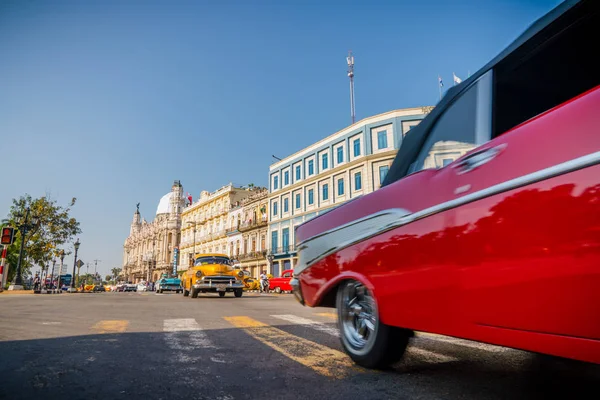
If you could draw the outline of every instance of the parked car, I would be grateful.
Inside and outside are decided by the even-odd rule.
[[[139,292],[143,292],[148,291],[148,287],[147,285],[143,283],[139,283],[138,285],[137,283],[136,291]]]
[[[93,287],[93,292],[106,292],[106,288],[102,285],[97,285]]]
[[[165,273],[160,280],[156,282],[155,287],[155,291],[158,293],[162,293],[165,291],[175,291],[177,294],[183,291],[181,284],[181,279],[177,278],[169,278]]]
[[[413,331],[425,331],[600,364],[600,324],[597,319],[600,299],[600,72],[600,61],[590,46],[590,37],[600,37],[600,3],[592,1],[570,1],[562,4],[535,23],[507,49],[471,77],[451,89],[425,119],[406,135],[381,189],[348,202],[295,228],[299,257],[292,283],[296,297],[304,305],[337,307],[342,346],[355,362],[366,367],[382,367],[400,359]]]
[[[133,292],[137,291],[137,287],[139,287],[135,284],[127,284],[123,287],[123,291],[126,292]]]
[[[293,276],[293,269],[283,270],[281,277],[271,278],[269,282],[269,290],[274,291],[277,293],[281,293],[283,291],[291,291],[292,289],[290,285],[290,282]]]

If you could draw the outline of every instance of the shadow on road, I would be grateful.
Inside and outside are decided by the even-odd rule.
[[[334,379],[322,375],[257,340],[240,328],[204,330],[201,334],[190,332],[98,334],[46,339],[0,342],[1,363],[0,368],[0,399],[138,399],[248,399],[265,398],[288,399],[358,399],[480,399],[583,398],[585,393],[597,393],[600,376],[598,366],[534,356],[519,359],[512,365],[509,357],[503,353],[493,357],[465,356],[459,346],[446,346],[443,350],[452,361],[440,363],[431,362],[409,354],[405,360],[388,371],[368,371],[352,367],[350,375],[343,379]],[[306,327],[279,324],[278,329],[288,334],[284,341],[294,334],[341,351],[338,340],[330,335],[325,338],[313,333],[311,337]],[[428,343],[417,343],[423,351],[428,351]]]

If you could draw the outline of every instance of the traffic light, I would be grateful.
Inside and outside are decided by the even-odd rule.
[[[14,228],[10,227],[3,227],[2,229],[1,242],[0,244],[5,245],[11,245],[14,241]]]

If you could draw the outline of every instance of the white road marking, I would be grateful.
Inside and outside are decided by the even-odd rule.
[[[62,322],[50,321],[46,321],[48,322],[42,322],[43,325],[58,325],[62,324]]]
[[[438,341],[452,344],[471,348],[483,351],[491,352],[496,353],[500,353],[512,350],[511,349],[503,347],[488,344],[484,343],[475,342],[463,339],[422,332],[417,332],[416,335],[417,338],[421,337],[422,338]]]
[[[271,317],[277,318],[295,324],[305,326],[309,326],[314,329],[328,334],[339,338],[339,331],[337,328],[329,326],[323,323],[294,315],[288,314],[286,315],[271,315]]]
[[[427,362],[444,363],[459,360],[456,358],[434,352],[418,348],[410,345],[407,349],[407,353],[420,356],[420,357],[425,358]]]
[[[182,319],[168,319],[163,321],[163,331],[166,332],[165,339],[167,346],[176,352],[176,358],[179,362],[184,363],[197,361],[202,358],[197,354],[197,350],[204,349],[218,350],[219,348],[212,343],[195,319],[188,318]],[[213,352],[210,357],[211,361],[219,363],[228,363],[220,352]]]

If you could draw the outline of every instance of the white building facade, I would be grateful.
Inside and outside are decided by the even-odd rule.
[[[432,107],[420,107],[392,111],[366,118],[306,148],[271,165],[269,172],[269,221],[267,238],[269,242],[270,254],[273,261],[269,267],[269,272],[275,276],[280,276],[281,272],[294,266],[297,260],[295,247],[294,228],[301,223],[351,199],[371,192],[379,188],[388,171],[405,135],[431,111]]]

